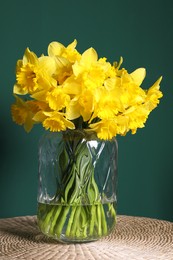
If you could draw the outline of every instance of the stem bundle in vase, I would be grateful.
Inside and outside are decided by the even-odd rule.
[[[61,178],[60,183],[62,184],[57,189],[56,197],[51,202],[51,204],[39,203],[38,212],[39,225],[41,229],[45,234],[61,239],[62,233],[67,238],[73,238],[73,240],[79,240],[90,239],[95,237],[100,237],[108,234],[110,228],[107,224],[107,219],[115,219],[116,213],[113,202],[103,202],[104,196],[99,190],[98,186],[95,180],[94,166],[98,158],[103,147],[95,155],[96,150],[88,146],[86,140],[75,137],[72,131],[63,134],[64,144],[65,144],[61,153],[57,159],[57,162]]]

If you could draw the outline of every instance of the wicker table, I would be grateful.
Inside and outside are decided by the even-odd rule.
[[[56,260],[60,259],[67,260],[92,260],[96,259],[101,260],[105,259],[110,260],[154,260],[158,259],[173,260],[173,223],[154,219],[138,217],[122,216],[118,216],[117,226],[111,235],[95,242],[76,244],[62,244],[48,238],[41,234],[37,226],[37,221],[35,216],[26,216],[22,217],[0,219],[0,260],[26,259],[27,260]]]

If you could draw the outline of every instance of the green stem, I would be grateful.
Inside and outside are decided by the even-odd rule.
[[[56,205],[58,206],[55,206],[56,213],[55,214],[52,222],[51,223],[50,229],[50,233],[53,234],[53,231],[56,224],[58,218],[61,212],[62,208],[62,206],[60,205]]]
[[[116,218],[116,212],[114,208],[113,203],[108,203],[108,207],[111,215],[112,217]]]
[[[96,214],[96,207],[97,206],[93,205],[91,207],[91,217],[89,229],[89,234],[92,235],[93,235],[94,229],[95,220]]]
[[[65,206],[67,207],[62,207],[61,213],[62,213],[59,218],[59,220],[55,228],[55,231],[54,232],[58,238],[59,238],[62,232],[63,227],[66,220],[66,218],[70,208],[70,206]]]
[[[48,214],[47,215],[44,221],[43,222],[43,227],[46,233],[48,233],[50,228],[51,219],[53,215],[55,209],[53,206],[52,208]]]
[[[71,232],[71,230],[74,220],[75,213],[77,208],[76,206],[72,206],[72,208],[70,216],[67,227],[66,232],[66,236],[69,237]]]
[[[101,236],[102,235],[101,222],[102,222],[101,219],[101,214],[100,205],[98,205],[96,206],[97,214],[98,228],[98,236]]]
[[[107,228],[107,223],[105,215],[104,209],[102,204],[100,204],[101,211],[101,215],[102,223],[101,221],[102,227],[103,236],[104,235],[106,235],[108,231]]]
[[[73,221],[74,219],[70,234],[70,236],[75,237],[78,223],[79,218],[81,209],[81,206],[80,206],[76,208],[75,215]]]
[[[81,206],[81,224],[83,232],[83,236],[84,238],[87,237],[87,227],[88,223],[87,214],[86,209],[85,211],[84,207]]]

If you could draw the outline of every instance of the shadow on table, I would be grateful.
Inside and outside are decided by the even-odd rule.
[[[19,230],[11,229],[12,230],[6,229],[2,229],[5,231],[6,235],[8,235],[8,233],[11,238],[12,241],[12,236],[14,236],[15,241],[23,239],[21,240],[23,240],[40,244],[41,243],[57,244],[61,244],[62,243],[51,238],[47,237],[38,230],[38,232],[35,232],[27,230],[28,231],[23,230]]]

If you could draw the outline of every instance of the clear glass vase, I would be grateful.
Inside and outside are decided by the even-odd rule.
[[[62,242],[82,242],[93,241],[109,234],[116,224],[116,191],[117,169],[117,155],[118,151],[117,142],[115,138],[110,141],[99,140],[94,134],[78,130],[68,130],[68,131],[57,133],[48,133],[41,137],[39,145],[39,178],[38,201],[38,211],[37,216],[39,229],[46,235]]]

